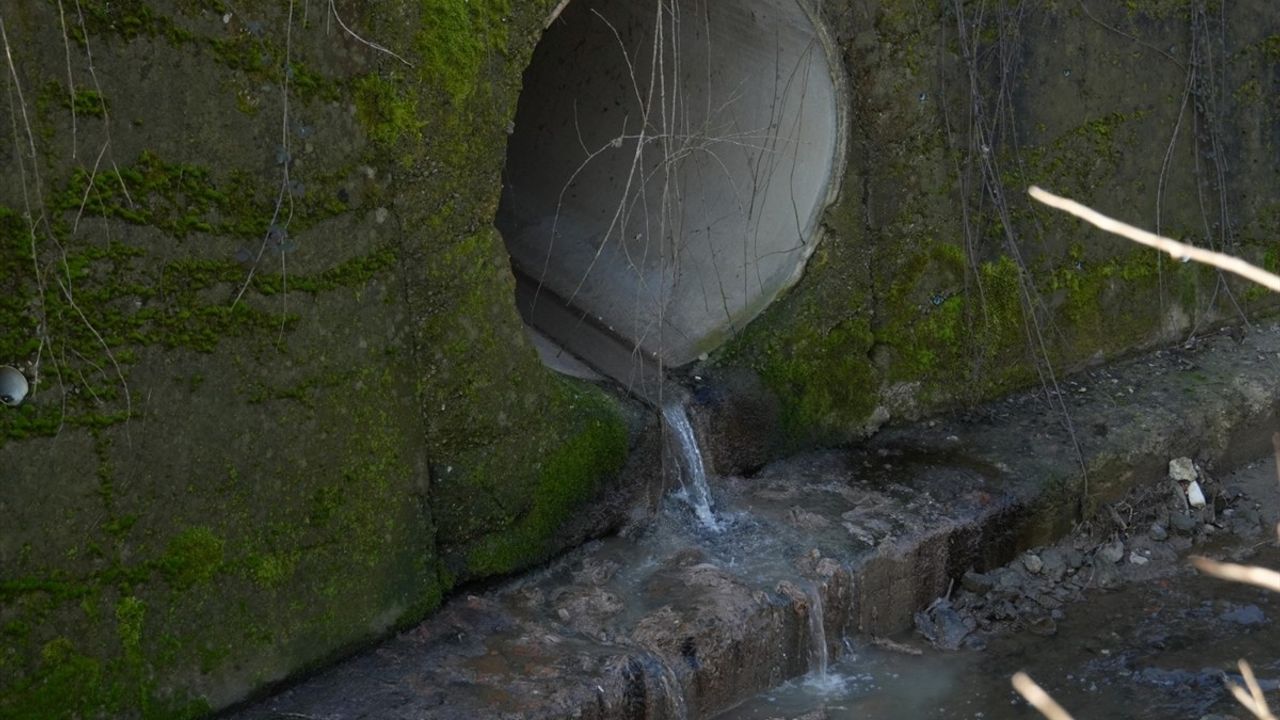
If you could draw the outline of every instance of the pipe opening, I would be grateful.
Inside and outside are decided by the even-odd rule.
[[[518,281],[517,303],[527,322],[549,342],[560,345],[601,372],[626,382],[641,361],[674,367],[686,364],[725,341],[798,278],[817,241],[821,213],[834,198],[842,156],[844,109],[832,46],[805,0],[572,0],[549,25],[526,71],[508,154],[497,225],[505,240]]]

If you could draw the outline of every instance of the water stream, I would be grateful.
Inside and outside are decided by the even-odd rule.
[[[831,677],[828,670],[829,662],[829,657],[822,599],[820,588],[815,584],[809,584],[804,588],[809,602],[808,621],[811,645],[810,652],[810,682],[818,688],[829,686],[831,682]]]
[[[826,688],[818,686],[813,674],[778,686],[716,716],[717,720],[767,720],[816,716],[831,720],[910,717],[944,720],[1034,720],[1042,717],[1017,697],[1008,680],[1015,671],[1025,670],[1077,717],[1162,720],[1166,718],[1247,717],[1224,688],[1224,675],[1235,680],[1236,659],[1250,659],[1274,708],[1279,686],[1280,597],[1252,587],[1199,576],[1188,570],[1158,581],[1131,584],[1111,593],[1092,593],[1087,602],[1067,607],[1057,635],[1047,638],[1027,631],[994,638],[985,651],[931,651],[909,633],[898,639],[924,648],[920,657],[882,650],[854,637],[850,651],[832,663]],[[1280,567],[1280,550],[1271,547],[1251,560],[1267,567]]]
[[[672,401],[662,405],[662,415],[666,426],[676,441],[679,451],[679,462],[681,470],[682,486],[677,496],[689,503],[699,521],[704,528],[713,532],[723,531],[723,523],[716,515],[702,455],[684,402]]]

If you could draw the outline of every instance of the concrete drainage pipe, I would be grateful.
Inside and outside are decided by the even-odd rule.
[[[798,278],[816,243],[820,216],[834,197],[841,172],[846,113],[838,62],[819,19],[805,0],[572,0],[548,27],[527,70],[508,154],[498,226],[506,242],[519,283],[518,301],[528,323],[560,345],[616,378],[599,347],[613,340],[629,355],[677,367],[716,347]]]

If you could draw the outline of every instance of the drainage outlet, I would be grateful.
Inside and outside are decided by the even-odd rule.
[[[549,25],[527,69],[508,154],[497,224],[506,241],[518,283],[517,302],[528,323],[545,337],[615,378],[629,360],[682,366],[722,343],[797,279],[818,240],[820,214],[834,200],[841,171],[846,111],[839,62],[816,13],[805,0],[572,0]]]

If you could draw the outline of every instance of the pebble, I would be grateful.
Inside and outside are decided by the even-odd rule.
[[[1145,565],[1149,562],[1149,558],[1141,555],[1135,551],[1129,553],[1129,563],[1140,566]]]
[[[1156,541],[1165,541],[1168,537],[1168,533],[1164,525],[1158,523],[1154,523],[1151,528],[1149,533],[1151,538]]]

